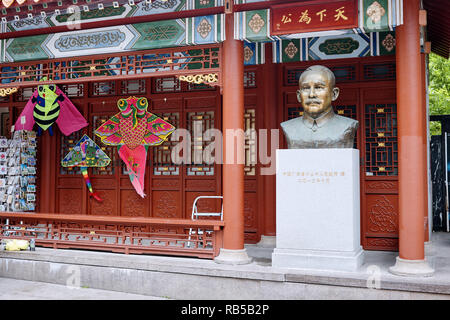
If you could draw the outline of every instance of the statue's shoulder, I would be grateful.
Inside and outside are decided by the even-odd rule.
[[[339,123],[343,126],[347,128],[351,128],[356,129],[358,128],[359,122],[358,121],[348,117],[337,115],[335,117],[335,121]]]
[[[285,121],[281,123],[280,124],[281,127],[286,130],[287,129],[293,128],[297,127],[302,124],[302,116],[295,118]]]

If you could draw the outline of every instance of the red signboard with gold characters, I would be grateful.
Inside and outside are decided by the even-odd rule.
[[[272,27],[271,35],[280,35],[293,33],[297,33],[354,28],[358,26],[358,6],[356,0],[333,0],[329,1],[315,1],[304,3],[300,3],[284,5],[276,5],[271,7],[271,21]]]

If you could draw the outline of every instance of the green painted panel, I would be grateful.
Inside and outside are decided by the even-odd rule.
[[[215,1],[213,0],[195,0],[195,8],[198,9],[203,8],[207,8],[214,7],[215,5]]]
[[[14,61],[21,61],[43,59],[48,59],[49,57],[42,48],[41,45],[46,39],[49,35],[37,35],[37,36],[18,38],[14,39],[8,46],[6,50],[8,54],[12,57]]]
[[[325,41],[319,46],[319,50],[327,55],[350,54],[359,48],[359,42],[354,40],[354,39],[347,37],[349,38],[329,39]]]
[[[366,32],[389,30],[388,19],[389,13],[390,15],[388,4],[388,0],[376,0],[378,1],[370,0],[363,0],[363,26]]]
[[[290,40],[283,40],[282,43],[282,56],[283,62],[289,62],[300,61],[300,39],[294,39]]]
[[[379,41],[380,55],[390,55],[395,54],[396,42],[395,36],[395,32],[380,32],[379,35]]]
[[[119,16],[123,14],[126,9],[124,6],[119,6],[118,8],[110,7],[106,7],[102,10],[96,9],[98,10],[92,10],[87,12],[85,11],[80,11],[80,19],[83,20],[95,19],[109,17]],[[60,15],[56,16],[56,20],[61,23],[67,22],[67,20],[74,14],[62,14],[64,15]]]
[[[148,49],[175,46],[184,38],[185,32],[185,28],[176,21],[178,20],[169,20],[167,21],[162,21],[146,23],[136,24],[132,26],[141,34],[141,36],[138,41],[133,45],[132,49]]]
[[[248,39],[255,39],[261,40],[267,38],[268,30],[268,10],[256,10],[252,11],[246,12],[246,16],[245,23],[246,24],[245,28],[246,35]]]

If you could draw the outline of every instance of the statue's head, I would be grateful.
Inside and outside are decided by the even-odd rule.
[[[298,100],[302,105],[305,113],[309,116],[315,119],[326,113],[332,109],[331,103],[337,99],[339,95],[339,88],[335,87],[335,77],[332,71],[326,67],[319,65],[315,65],[306,69],[301,75],[299,79],[299,90],[297,90],[297,96]]]

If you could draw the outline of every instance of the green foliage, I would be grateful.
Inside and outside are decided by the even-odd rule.
[[[450,60],[441,57],[432,53],[429,56],[429,95],[430,115],[437,115],[450,114]],[[435,122],[431,122],[430,127],[430,131],[431,135],[440,135],[441,131],[440,124]]]

